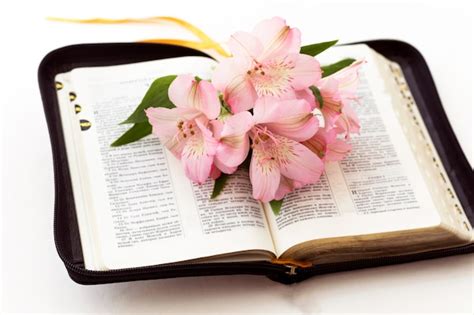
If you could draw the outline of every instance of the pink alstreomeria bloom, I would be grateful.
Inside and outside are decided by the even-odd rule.
[[[286,93],[295,90],[302,90],[318,82],[321,77],[321,70],[318,61],[311,56],[300,54],[300,33],[298,29],[289,27],[282,18],[274,17],[274,18],[262,21],[255,27],[252,33],[238,32],[232,35],[229,44],[233,57],[222,60],[217,67],[212,78],[212,82],[217,89],[223,93],[225,101],[229,104],[234,113],[252,108],[259,97],[270,96],[279,98]]]
[[[324,168],[323,164],[319,157],[299,142],[304,141],[312,137],[318,129],[318,122],[311,113],[311,106],[304,100],[278,100],[272,97],[264,97],[257,100],[254,110],[254,118],[255,124],[249,133],[252,140],[253,152],[249,171],[253,189],[253,197],[264,202],[281,199],[288,193],[304,185],[317,182]]]
[[[203,183],[210,176],[214,158],[218,144],[209,127],[209,120],[215,119],[220,114],[220,103],[217,92],[211,83],[203,80],[198,82],[192,75],[180,75],[171,84],[168,91],[170,99],[177,108],[150,108],[145,111],[153,130],[153,134],[158,136],[163,145],[167,147],[177,158],[181,160],[187,177],[198,183]]]
[[[324,128],[319,128],[318,132],[311,138],[301,143],[313,152],[319,156],[322,160],[326,162],[335,161],[339,161],[345,158],[352,148],[352,145],[348,143],[344,140],[337,137],[337,132],[336,128],[334,128],[327,130]]]
[[[359,68],[363,63],[363,61],[357,61],[348,67],[339,71],[332,75],[320,80],[317,85],[320,90],[323,101],[323,107],[320,109],[324,116],[326,126],[325,127],[326,131],[335,127],[339,134],[341,132],[345,133],[346,137],[349,137],[350,133],[358,133],[360,128],[359,121],[356,114],[349,103],[357,99],[358,73]]]
[[[229,115],[222,120],[212,120],[213,131],[214,137],[220,142],[218,144],[214,161],[215,166],[221,171],[228,174],[234,173],[239,165],[246,159],[250,145],[248,131],[253,127],[254,123],[252,115],[247,110],[233,115]]]

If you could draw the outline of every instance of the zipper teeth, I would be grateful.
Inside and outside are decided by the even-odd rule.
[[[205,263],[183,264],[168,264],[164,266],[148,266],[132,268],[126,268],[102,271],[95,271],[79,267],[66,258],[61,249],[62,245],[58,236],[57,238],[58,228],[57,229],[59,212],[58,205],[58,175],[60,171],[59,167],[57,143],[54,132],[52,113],[47,107],[46,99],[44,98],[43,103],[50,139],[52,146],[52,154],[54,169],[53,177],[55,186],[54,215],[53,229],[55,246],[58,254],[65,265],[67,269],[81,275],[90,276],[123,275],[127,272],[145,273],[151,271],[184,270],[191,269],[205,265],[209,267],[229,267],[234,266],[241,269],[243,263],[250,267],[258,268],[266,271],[273,270],[280,276],[292,277],[287,274],[292,268],[284,265],[277,265],[266,262],[242,263]],[[314,271],[321,271],[321,273],[334,271],[343,270],[347,267],[367,267],[386,264],[394,264],[400,262],[407,262],[444,256],[474,252],[474,244],[470,244],[464,246],[448,249],[444,249],[433,251],[401,256],[373,258],[339,263],[333,263],[321,265],[317,265],[307,268],[294,268],[296,272],[296,276],[301,274],[308,275]],[[46,78],[40,78],[40,82],[55,82],[48,77]],[[43,86],[40,93],[44,96]],[[41,76],[46,75],[41,72]]]
[[[53,224],[53,231],[56,250],[67,269],[74,271],[76,273],[89,276],[94,275],[98,276],[103,275],[123,275],[123,273],[128,272],[144,273],[152,271],[156,271],[183,270],[206,266],[223,267],[227,268],[233,266],[240,267],[241,269],[243,263],[175,263],[167,264],[162,266],[156,265],[128,268],[124,268],[109,270],[91,270],[79,267],[66,258],[62,251],[62,244],[58,236],[58,217],[59,213],[57,187],[59,170],[59,163],[57,163],[56,149],[53,149],[53,157],[54,173],[53,178],[55,186],[55,192]],[[245,264],[250,267],[256,267],[263,270],[273,269],[274,271],[281,272],[287,272],[289,267],[282,265],[277,265],[262,261],[258,262],[246,262]],[[53,143],[53,148],[57,144],[48,123],[48,128],[51,142]],[[49,117],[47,117],[48,122],[49,122]],[[264,266],[261,264],[267,264]]]
[[[229,267],[233,266],[241,268],[243,263],[197,263],[181,264],[177,263],[160,266],[155,265],[149,266],[130,268],[125,268],[101,271],[90,270],[76,266],[69,260],[65,256],[61,250],[61,246],[60,239],[57,235],[57,229],[59,211],[58,206],[57,187],[59,170],[59,166],[56,148],[57,142],[53,134],[49,115],[47,115],[48,125],[48,129],[53,150],[54,180],[55,187],[54,218],[53,227],[55,247],[61,259],[67,268],[76,273],[88,276],[122,275],[127,272],[145,273],[152,271],[157,271],[184,270],[191,269],[205,265],[209,267]],[[369,267],[385,263],[392,264],[399,262],[404,262],[408,256],[395,256],[393,257],[385,257],[352,261],[314,266],[306,268],[302,268],[298,267],[294,269],[297,275],[301,273],[306,274],[316,271],[324,271],[329,272],[357,265]],[[443,254],[460,254],[474,252],[474,244],[470,244],[465,246],[409,255],[409,259],[417,260],[434,255],[433,257],[443,256]],[[281,265],[277,265],[265,262],[256,262],[254,263],[247,263],[249,267],[256,267],[265,270],[273,269],[274,271],[283,273],[288,276],[287,272],[291,270],[290,266]],[[48,112],[45,107],[45,112],[50,113]],[[266,267],[262,265],[266,263]]]
[[[58,236],[57,238],[58,228],[57,229],[59,210],[57,206],[58,202],[56,196],[54,207],[54,218],[53,227],[54,239],[56,250],[61,259],[68,269],[83,275],[123,275],[123,273],[128,272],[144,273],[152,271],[156,271],[183,270],[206,266],[223,267],[227,268],[233,266],[240,267],[241,269],[243,263],[174,263],[168,264],[162,266],[156,265],[108,270],[91,270],[79,267],[71,262],[68,258],[66,258],[61,249],[62,245]],[[272,269],[279,272],[286,272],[289,268],[284,265],[277,265],[262,261],[260,262],[248,262],[244,263],[250,267],[256,267],[267,270]],[[57,167],[56,158],[53,153],[54,173],[53,179],[56,187],[57,181]],[[266,263],[266,266],[261,265]]]
[[[54,239],[56,250],[61,259],[68,269],[83,275],[122,275],[126,272],[130,272],[143,273],[151,271],[156,271],[183,270],[206,266],[223,267],[227,268],[233,266],[242,268],[242,263],[175,263],[167,264],[162,266],[156,265],[128,268],[124,268],[109,270],[100,270],[102,271],[90,270],[79,267],[71,262],[68,258],[66,258],[62,251],[62,244],[58,236],[58,214],[59,216],[58,200],[55,196],[54,207],[54,218],[53,227]],[[286,272],[289,267],[282,265],[277,265],[262,261],[263,262],[250,262],[244,263],[250,267],[256,267],[267,270],[272,269],[279,272]],[[58,178],[57,178],[59,171],[56,154],[53,153],[54,174],[53,178],[55,185],[55,191],[57,188]],[[56,144],[50,128],[49,129],[51,142]],[[261,264],[267,264],[264,266]]]
[[[62,245],[58,236],[57,238],[57,224],[58,220],[57,218],[59,211],[56,205],[56,200],[55,203],[53,229],[55,246],[58,254],[67,268],[77,273],[85,275],[121,275],[125,272],[130,272],[143,273],[151,271],[183,270],[197,268],[205,266],[224,267],[232,267],[230,266],[242,267],[242,263],[250,267],[256,267],[268,270],[269,268],[280,272],[287,271],[288,267],[283,265],[277,265],[262,261],[257,262],[231,263],[204,263],[200,262],[192,263],[173,263],[160,266],[156,265],[138,267],[114,269],[112,270],[91,270],[79,267],[66,258],[61,249]],[[54,177],[56,183],[56,174]],[[267,264],[264,266],[261,264]]]
[[[54,171],[53,177],[55,190],[53,224],[54,241],[57,253],[67,268],[75,273],[87,276],[98,276],[113,275],[120,276],[127,272],[134,272],[138,274],[154,271],[186,270],[204,267],[220,267],[224,268],[235,267],[242,269],[243,264],[250,268],[260,269],[264,271],[272,270],[279,273],[283,273],[288,271],[289,267],[282,265],[276,265],[265,261],[238,263],[175,263],[167,264],[162,266],[156,265],[108,270],[101,270],[101,271],[85,269],[76,265],[65,256],[62,250],[63,246],[61,239],[58,235],[58,218],[60,209],[58,208],[59,200],[58,175],[60,172],[60,164],[58,161],[59,150],[57,149],[58,143],[54,128],[54,113],[48,109],[46,100],[43,100],[43,106],[47,122],[49,136],[52,149],[52,155]],[[48,72],[45,78],[40,78],[40,82],[45,82],[54,83],[54,79],[51,79],[52,72]],[[43,88],[41,88],[41,94],[43,94]]]

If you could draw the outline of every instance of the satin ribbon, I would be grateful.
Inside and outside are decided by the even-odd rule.
[[[137,42],[153,43],[157,43],[175,45],[186,47],[202,51],[211,50],[215,51],[218,54],[223,57],[230,57],[230,54],[217,42],[212,39],[200,29],[188,22],[178,18],[163,16],[156,16],[158,17],[139,18],[135,19],[131,18],[121,19],[108,19],[104,18],[82,19],[48,17],[47,19],[51,21],[86,24],[161,24],[170,23],[178,26],[188,31],[198,38],[200,41],[196,41],[168,38],[157,38],[141,40]]]

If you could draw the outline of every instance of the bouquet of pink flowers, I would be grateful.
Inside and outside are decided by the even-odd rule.
[[[347,59],[322,68],[314,56],[333,45],[338,41],[325,42],[301,47],[299,30],[286,25],[285,20],[275,17],[259,23],[251,33],[239,32],[232,35],[228,43],[232,56],[219,61],[210,81],[203,80],[190,74],[159,78],[151,86],[140,106],[131,117],[145,113],[148,121],[138,133],[152,132],[173,155],[181,161],[188,178],[197,183],[203,183],[210,178],[216,180],[212,197],[217,196],[224,185],[227,177],[243,165],[248,168],[254,198],[263,202],[270,202],[275,213],[279,212],[283,198],[290,192],[305,185],[316,183],[322,174],[326,162],[341,160],[351,151],[350,134],[359,132],[359,122],[350,104],[355,99],[358,80],[357,70],[363,62]]]

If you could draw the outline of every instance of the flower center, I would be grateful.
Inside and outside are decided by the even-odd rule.
[[[198,158],[206,154],[206,150],[205,141],[202,135],[201,129],[199,128],[194,120],[186,120],[188,121],[179,120],[177,123],[178,132],[176,135],[178,143],[179,142],[185,143],[184,149],[182,153],[183,158],[185,156],[188,158]]]
[[[264,171],[268,171],[275,167],[282,167],[289,163],[289,161],[295,154],[293,146],[287,138],[274,134],[264,126],[256,125],[251,129],[250,133],[252,141],[252,148],[258,164]]]
[[[274,59],[264,63],[260,63],[255,60],[253,67],[247,71],[247,75],[255,88],[258,96],[260,97],[265,96],[273,96],[278,97],[285,93],[291,89],[291,82],[293,78],[291,75],[291,71],[294,67],[293,63],[284,59]]]
[[[266,126],[258,125],[257,125],[252,128],[250,132],[253,143],[253,146],[260,145],[264,147],[267,147],[271,145],[277,145],[278,141],[274,135],[268,130]]]
[[[189,139],[193,137],[197,134],[198,130],[198,129],[194,121],[186,121],[180,120],[177,122],[178,132],[178,137],[180,140],[184,140]]]

